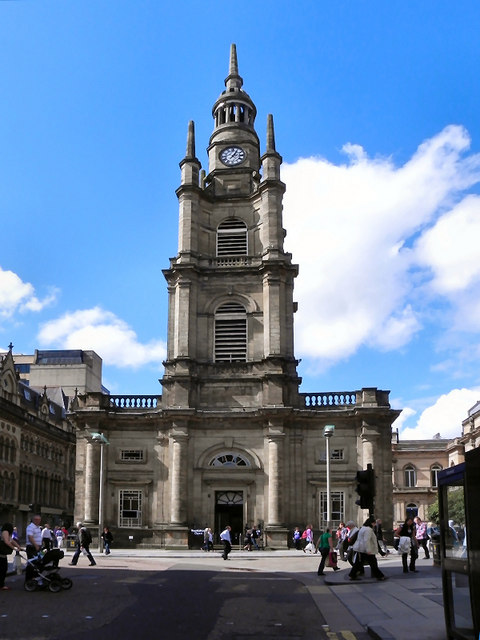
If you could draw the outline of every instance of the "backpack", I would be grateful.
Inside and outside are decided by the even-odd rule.
[[[301,536],[302,539],[306,539],[307,537],[307,530],[303,531],[303,532]]]
[[[88,545],[92,543],[92,537],[90,532],[89,529],[85,528],[83,528],[81,529],[82,533],[82,542]]]

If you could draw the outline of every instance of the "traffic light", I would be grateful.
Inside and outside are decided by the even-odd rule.
[[[368,464],[366,470],[358,471],[356,475],[357,486],[356,491],[360,498],[356,500],[356,504],[360,506],[363,509],[369,509],[370,512],[373,512],[375,491],[375,475],[371,464]]]

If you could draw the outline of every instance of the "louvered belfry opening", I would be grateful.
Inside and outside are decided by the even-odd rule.
[[[243,221],[236,219],[230,219],[223,222],[218,226],[217,233],[217,256],[247,256],[247,228]]]
[[[215,362],[225,362],[246,361],[247,357],[247,323],[246,310],[241,304],[234,302],[230,302],[222,305],[216,310],[215,317]]]

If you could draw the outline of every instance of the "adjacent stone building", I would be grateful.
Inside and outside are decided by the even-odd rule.
[[[372,463],[377,477],[377,513],[389,527],[393,518],[391,424],[400,413],[389,406],[389,392],[375,388],[319,393],[300,393],[294,346],[294,282],[299,269],[284,248],[285,231],[282,224],[282,200],[285,186],[280,179],[281,157],[276,149],[273,118],[268,115],[266,147],[263,155],[255,128],[256,106],[243,88],[233,45],[225,88],[212,107],[214,127],[208,146],[208,171],[203,170],[195,152],[194,122],[189,123],[186,154],[180,164],[178,252],[164,272],[168,289],[168,352],[162,381],[163,393],[156,396],[109,396],[99,392],[78,393],[71,406],[77,434],[75,517],[94,527],[107,522],[117,540],[136,544],[187,547],[191,530],[211,526],[217,534],[229,523],[237,538],[248,524],[258,524],[264,533],[267,546],[286,547],[291,528],[311,522],[316,529],[326,526],[327,502],[324,426],[333,424],[336,430],[330,442],[331,482],[331,518],[334,523],[350,519],[361,521],[367,514],[355,505],[356,472]]]
[[[75,470],[75,430],[66,415],[66,397],[59,403],[52,400],[45,389],[39,393],[20,380],[16,371],[11,347],[5,356],[0,356],[0,522],[12,522],[22,536],[33,512],[41,512],[44,523],[71,525],[73,517]]]

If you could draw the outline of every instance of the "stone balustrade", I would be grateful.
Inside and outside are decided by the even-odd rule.
[[[109,396],[104,396],[102,408],[121,409],[155,409],[161,405],[161,396],[147,395],[107,395]]]
[[[299,394],[301,399],[303,399],[303,406],[306,408],[317,409],[335,409],[346,406],[354,406],[357,402],[357,391],[345,391],[343,392],[330,392],[308,393],[303,393]]]

